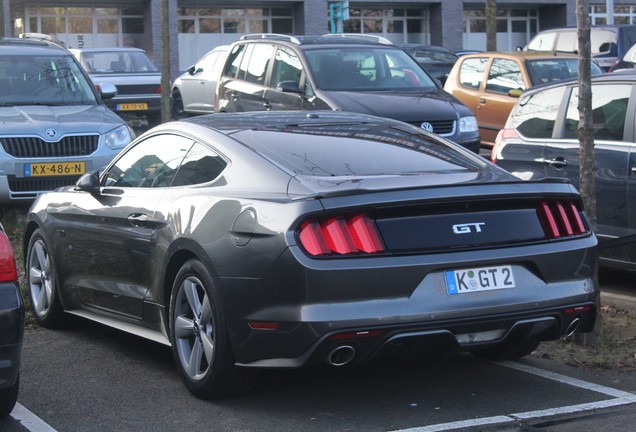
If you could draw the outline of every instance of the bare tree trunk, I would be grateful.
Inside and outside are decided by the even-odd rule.
[[[497,12],[496,0],[486,0],[485,6],[486,26],[486,34],[487,38],[486,49],[488,51],[497,51],[497,43],[496,39],[497,33],[497,21],[496,10]]]
[[[592,224],[592,228],[596,233],[596,199],[595,174],[594,136],[592,114],[591,58],[589,4],[588,0],[577,0],[577,9],[576,13],[578,32],[578,57],[579,61],[578,72],[579,79],[578,84],[578,99],[579,123],[577,131],[580,144],[579,160],[580,172],[580,191],[583,199],[585,210]],[[602,342],[602,330],[601,315],[599,310],[597,323],[593,332],[587,334],[577,333],[574,340],[579,344],[586,346],[600,346]],[[598,282],[598,269],[595,267],[595,277]]]
[[[161,13],[162,11],[161,34],[161,40],[162,44],[161,51],[161,72],[161,117],[163,123],[171,120],[170,99],[170,72],[171,68],[170,61],[170,42],[168,0],[162,0]]]

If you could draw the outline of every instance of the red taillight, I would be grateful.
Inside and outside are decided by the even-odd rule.
[[[493,147],[491,153],[491,161],[496,164],[498,150],[499,150],[501,146],[506,140],[511,139],[519,138],[519,136],[515,129],[501,129],[498,133]]]
[[[160,85],[156,88],[155,93],[160,94],[161,92],[161,87]]]
[[[315,256],[337,254],[342,255],[360,253],[378,253],[384,250],[378,231],[373,221],[367,215],[361,214],[349,218],[341,217],[333,217],[321,222],[315,221],[309,221],[302,224],[299,235],[300,243],[309,254]]]
[[[583,234],[587,232],[579,211],[574,202],[563,202],[559,201],[553,202],[547,202],[545,201],[540,204],[538,211],[545,230],[548,237],[552,239]]]
[[[0,231],[0,282],[15,282],[18,278],[13,251],[9,240],[4,231]]]

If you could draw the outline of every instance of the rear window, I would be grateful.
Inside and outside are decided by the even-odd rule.
[[[566,87],[559,87],[528,95],[522,95],[516,107],[510,115],[510,121],[515,129],[523,136],[529,138],[551,138],[553,133],[555,124],[559,109]]]
[[[429,140],[427,136],[409,131],[381,126],[373,127],[363,124],[350,126],[326,127],[315,126],[295,128],[293,135],[276,131],[241,131],[239,140],[254,148],[258,152],[286,170],[299,175],[321,177],[352,177],[386,175],[409,175],[445,171],[452,171],[482,168],[474,158],[467,156],[451,147]]]

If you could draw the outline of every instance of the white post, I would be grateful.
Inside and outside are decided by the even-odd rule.
[[[607,20],[607,24],[609,25],[613,25],[614,23],[614,0],[606,0]]]

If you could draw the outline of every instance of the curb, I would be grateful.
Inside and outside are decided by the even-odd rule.
[[[601,306],[607,305],[629,310],[632,311],[636,311],[636,299],[635,297],[612,293],[605,292],[601,292]]]

